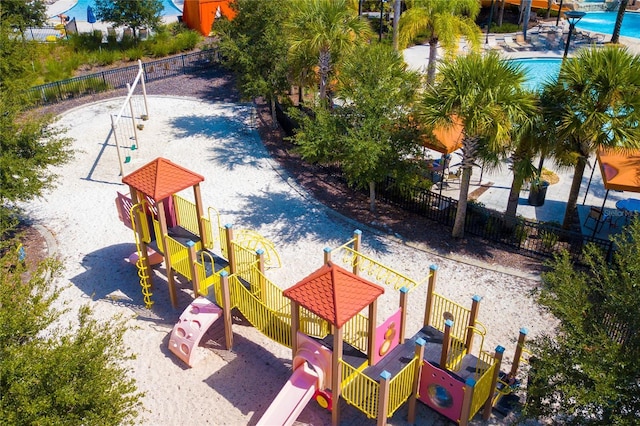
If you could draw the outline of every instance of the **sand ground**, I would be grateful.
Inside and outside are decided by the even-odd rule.
[[[218,341],[209,339],[200,350],[201,358],[193,368],[186,367],[167,350],[168,335],[179,316],[192,299],[190,283],[180,282],[178,309],[171,309],[163,266],[155,267],[154,309],[145,310],[135,267],[124,260],[135,250],[133,233],[120,222],[113,202],[117,191],[125,193],[129,190],[121,182],[115,145],[110,135],[110,115],[118,112],[124,98],[115,98],[71,109],[60,116],[59,123],[73,140],[74,161],[54,171],[61,175],[58,187],[44,197],[25,206],[29,216],[50,233],[67,270],[57,284],[66,287],[61,301],[75,308],[89,303],[101,319],[123,314],[130,318],[126,342],[137,358],[127,364],[141,391],[145,391],[143,425],[213,424],[238,425],[256,423],[290,375],[291,351],[267,339],[238,317],[234,326],[235,340],[233,352],[222,350]],[[324,247],[336,247],[350,239],[355,229],[363,229],[363,251],[415,280],[427,277],[429,265],[438,265],[438,292],[468,307],[474,294],[483,296],[479,318],[488,330],[483,348],[492,352],[497,345],[506,346],[505,369],[509,367],[520,327],[526,327],[532,337],[551,329],[555,321],[540,310],[529,295],[539,282],[450,260],[406,246],[399,241],[378,234],[339,215],[314,200],[270,160],[254,127],[252,105],[208,102],[191,98],[155,96],[149,98],[150,118],[139,133],[139,149],[131,152],[133,161],[125,165],[127,174],[161,155],[206,177],[201,186],[204,204],[219,209],[223,223],[257,231],[275,243],[283,266],[266,271],[269,279],[286,289],[322,265]],[[425,296],[425,286],[411,293],[408,334],[412,335],[421,325]],[[330,414],[311,402],[299,417],[298,424],[321,425],[330,423]],[[398,307],[398,294],[390,287],[379,302],[379,324]],[[374,424],[356,410],[343,404],[342,424]],[[448,424],[446,420],[420,404],[418,424]],[[389,424],[406,425],[406,406],[391,418]],[[475,419],[475,424],[504,424],[506,420],[495,416],[487,423]],[[181,195],[190,199],[189,190]]]

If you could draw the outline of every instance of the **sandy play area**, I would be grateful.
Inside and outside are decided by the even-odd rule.
[[[122,103],[122,97],[90,104],[65,112],[58,122],[74,140],[75,160],[56,171],[61,176],[57,189],[25,207],[31,219],[48,230],[56,241],[56,253],[67,269],[58,284],[67,287],[62,298],[74,307],[89,303],[101,319],[120,314],[130,317],[131,328],[125,338],[136,358],[128,366],[140,390],[146,393],[141,423],[148,425],[255,425],[290,375],[291,351],[266,338],[238,317],[236,322],[234,351],[228,353],[210,340],[200,352],[204,355],[192,369],[187,367],[166,349],[170,330],[192,298],[190,283],[180,282],[178,309],[171,309],[163,266],[155,267],[154,309],[145,310],[135,266],[124,261],[135,249],[133,233],[119,221],[114,202],[117,191],[127,193],[127,187],[121,183],[115,145],[110,135],[110,114],[115,114]],[[126,174],[161,156],[206,177],[201,187],[204,204],[219,209],[225,223],[254,230],[274,242],[282,260],[282,268],[267,270],[267,276],[283,288],[288,288],[322,265],[324,247],[336,247],[350,239],[355,229],[363,229],[364,252],[406,275],[419,280],[427,276],[430,264],[439,265],[437,292],[468,307],[474,294],[482,296],[479,319],[488,329],[484,348],[491,351],[498,345],[506,347],[504,369],[509,368],[519,329],[526,326],[531,337],[550,329],[554,321],[540,311],[528,294],[538,282],[445,259],[410,247],[343,218],[312,199],[269,158],[254,127],[251,105],[212,103],[190,98],[154,96],[149,98],[150,117],[140,134],[139,146],[126,166]],[[426,289],[411,292],[408,335],[415,333],[421,324]],[[298,418],[299,424],[319,425],[330,424],[330,414],[312,401]],[[379,318],[385,318],[398,307],[398,294],[389,287],[379,304]],[[342,424],[376,424],[343,402]],[[419,425],[450,424],[447,420],[419,403]],[[395,425],[406,424],[406,405],[388,423]],[[506,421],[495,417],[487,424],[502,424]],[[477,415],[474,424],[484,424]]]

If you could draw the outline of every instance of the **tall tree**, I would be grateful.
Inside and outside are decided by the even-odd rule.
[[[285,93],[289,86],[287,75],[288,68],[287,61],[288,44],[282,32],[282,27],[287,20],[288,0],[275,0],[264,2],[257,2],[253,0],[236,0],[233,6],[236,10],[236,15],[232,21],[224,20],[217,20],[214,26],[214,31],[219,37],[218,48],[225,64],[236,72],[238,85],[244,97],[253,98],[261,96],[271,103],[272,123],[277,125],[275,104],[279,95]]]
[[[286,27],[290,42],[290,49],[293,57],[306,57],[315,56],[317,60],[317,73],[319,80],[319,97],[323,100],[327,99],[327,90],[332,78],[336,75],[336,68],[344,57],[349,55],[355,47],[368,41],[372,34],[369,24],[358,16],[357,12],[350,8],[346,0],[308,0],[304,1],[291,2],[290,7],[292,8],[289,22]]]
[[[429,54],[427,68],[427,81],[432,84],[435,78],[437,55],[437,50],[439,43],[445,50],[449,58],[453,57],[457,52],[459,40],[463,35],[474,50],[479,48],[481,35],[480,30],[474,21],[480,10],[480,2],[476,0],[407,0],[407,11],[401,15],[399,27],[399,42],[400,48],[404,48],[419,35],[427,35],[429,46]]]
[[[619,42],[619,38],[622,24],[628,3],[628,0],[619,0],[618,10],[614,27],[611,40],[611,43],[616,44]]]
[[[42,195],[45,191],[53,186],[57,177],[48,166],[62,165],[72,157],[69,149],[70,139],[62,137],[61,130],[52,126],[53,119],[33,111],[24,111],[31,102],[26,95],[26,90],[33,79],[31,61],[36,54],[35,44],[13,36],[12,21],[8,19],[0,23],[0,55],[3,59],[0,63],[0,136],[0,237],[4,237],[4,232],[10,229],[17,208],[15,202],[26,201]]]
[[[574,174],[563,222],[563,228],[569,229],[573,222],[576,210],[576,206],[586,166],[590,156],[600,147],[619,147],[636,148],[640,147],[640,130],[637,125],[640,120],[640,56],[632,54],[625,48],[611,46],[600,49],[581,49],[576,56],[563,62],[557,81],[547,83],[543,89],[554,97],[543,109],[543,113],[552,120],[558,137],[556,149],[573,155]]]
[[[377,44],[360,47],[345,63],[338,78],[338,96],[344,100],[344,104],[331,110],[319,105],[315,109],[313,117],[298,115],[301,125],[294,138],[303,157],[311,162],[339,163],[350,185],[370,189],[370,210],[375,211],[375,185],[394,172],[400,173],[403,159],[414,156],[418,147],[415,143],[417,136],[409,118],[414,97],[419,86],[419,75],[408,70],[400,53],[385,45]]]
[[[17,28],[23,33],[27,27],[41,26],[45,23],[47,18],[46,13],[46,5],[43,0],[3,0],[0,4],[0,22],[6,23],[9,22],[13,28]]]
[[[148,28],[157,29],[161,23],[161,17],[163,10],[162,0],[138,0],[134,1],[126,0],[94,0],[95,4],[95,13],[98,20],[112,23],[116,27],[123,26],[127,26],[132,29],[134,38],[137,38],[137,30],[140,28]]]
[[[425,92],[421,102],[421,121],[428,128],[449,126],[457,120],[462,122],[464,128],[462,153],[463,157],[460,167],[462,171],[459,200],[452,234],[454,238],[463,238],[469,187],[473,167],[479,159],[485,158],[491,160],[504,155],[512,142],[511,137],[515,127],[524,123],[535,113],[535,97],[530,93],[521,87],[526,75],[521,68],[506,60],[501,60],[495,51],[487,55],[472,54],[447,61],[439,68],[440,76],[435,85],[430,85]]]
[[[640,311],[640,263],[636,260],[640,249],[640,220],[636,219],[612,240],[616,249],[611,263],[596,246],[588,245],[583,254],[587,269],[575,267],[566,251],[549,264],[551,271],[542,275],[542,286],[538,296],[538,302],[559,319],[558,327],[533,341],[532,350],[534,358],[527,388],[527,404],[524,411],[528,417],[549,419],[553,424],[600,425],[636,425],[640,406]]]

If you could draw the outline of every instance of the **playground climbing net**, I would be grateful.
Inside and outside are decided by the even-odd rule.
[[[144,74],[144,70],[140,59],[138,62],[139,68],[136,76],[132,84],[127,84],[128,93],[117,115],[111,115],[112,133],[116,145],[120,170],[120,174],[124,177],[124,164],[129,163],[134,152],[140,148],[138,132],[144,128],[144,121],[148,120],[149,116]]]

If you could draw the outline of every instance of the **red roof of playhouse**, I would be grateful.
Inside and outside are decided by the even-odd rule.
[[[199,31],[202,35],[207,36],[211,33],[212,26],[216,18],[223,16],[231,20],[235,15],[235,11],[230,4],[235,0],[184,0],[183,7],[183,14],[182,21],[190,28]]]
[[[141,192],[156,201],[160,201],[172,195],[197,184],[204,181],[204,177],[163,158],[158,158],[122,178],[122,182]]]
[[[368,281],[330,262],[322,267],[283,292],[284,295],[339,328],[359,312],[384,293],[384,288]]]

